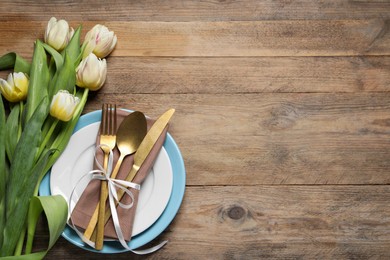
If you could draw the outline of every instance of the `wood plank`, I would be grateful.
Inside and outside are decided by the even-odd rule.
[[[277,0],[259,1],[250,0],[230,1],[205,0],[167,1],[129,1],[123,0],[115,1],[115,4],[109,4],[105,1],[96,1],[92,4],[87,1],[72,2],[64,0],[50,1],[2,0],[0,6],[0,21],[39,20],[47,21],[49,15],[70,20],[94,20],[109,21],[113,19],[123,21],[239,21],[270,20],[335,19],[365,19],[381,17],[390,19],[390,3],[386,1],[370,1],[366,0],[350,1],[341,1],[337,0],[321,1],[304,0],[290,1]],[[28,10],[28,16],[21,15]]]
[[[390,165],[390,125],[389,121],[390,103],[390,93],[328,93],[309,94],[301,93],[262,93],[258,94],[143,94],[114,94],[98,95],[90,99],[86,111],[99,109],[102,102],[116,102],[119,106],[141,111],[152,117],[156,117],[172,106],[177,109],[170,130],[181,149],[189,175],[188,180],[189,185],[224,185],[234,183],[244,185],[273,184],[390,184],[390,176],[388,172]]]
[[[217,187],[187,187],[183,204],[173,222],[162,235],[151,244],[153,245],[167,238],[170,242],[162,249],[148,258],[155,259],[237,259],[245,255],[245,259],[271,258],[284,259],[289,258],[320,259],[379,259],[390,258],[389,246],[390,242],[388,201],[390,200],[390,189],[389,185],[369,186],[327,186],[249,186],[239,187],[235,186]],[[102,259],[108,256],[86,252],[61,239],[48,254],[48,259],[61,258],[65,254],[73,259],[85,259],[92,256],[96,259]],[[132,253],[115,255],[115,259],[128,259]]]
[[[112,57],[108,58],[108,74],[107,83],[100,92],[107,93],[199,93],[256,93],[279,92],[349,92],[388,91],[390,84],[390,56],[379,57],[375,56],[368,57],[246,57],[222,58],[218,57],[202,58],[194,57],[190,58]]]
[[[206,58],[198,57],[184,58],[152,57],[108,57],[108,74],[106,84],[98,93],[149,93],[153,94],[164,93],[200,93],[256,93],[279,92],[357,92],[388,91],[390,84],[390,56],[368,56],[364,57],[231,57],[212,57]],[[6,78],[9,71],[0,71],[0,78]]]
[[[324,20],[312,21],[270,21],[248,22],[104,22],[109,28],[115,31],[118,36],[118,46],[111,56],[200,56],[204,57],[217,56],[330,56],[361,55],[390,55],[390,36],[389,23],[381,19],[371,20],[348,20],[328,21]],[[0,48],[4,53],[14,51],[25,57],[31,57],[33,41],[43,37],[46,22],[0,22],[0,33],[2,37]],[[84,22],[85,32],[97,22]],[[70,25],[77,26],[79,21]]]

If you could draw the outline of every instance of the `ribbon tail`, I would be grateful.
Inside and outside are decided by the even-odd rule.
[[[152,253],[159,250],[160,249],[169,242],[167,241],[169,240],[166,240],[157,245],[152,247],[153,248],[150,248],[142,250],[129,250],[132,252],[139,255],[144,255]]]
[[[161,243],[151,248],[150,248],[143,250],[133,250],[129,247],[124,238],[123,233],[120,226],[118,215],[116,210],[114,198],[115,197],[111,192],[109,195],[109,202],[111,210],[113,223],[114,223],[114,227],[119,241],[123,247],[136,254],[140,255],[144,255],[152,253],[158,250],[168,243],[168,241],[164,241]],[[116,189],[113,187],[111,187],[111,190]],[[113,185],[113,182],[109,184]]]
[[[112,193],[115,188],[111,187],[110,189],[111,191],[109,194],[109,203],[111,211],[112,218],[115,230],[119,241],[123,247],[129,250],[131,250],[129,246],[127,244],[124,238],[120,225],[118,215],[116,210],[114,198]],[[110,181],[111,186],[113,186],[111,182]]]

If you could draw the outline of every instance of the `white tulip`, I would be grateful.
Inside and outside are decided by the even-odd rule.
[[[117,42],[117,36],[104,25],[97,24],[86,34],[84,42],[85,48],[83,54],[83,59],[91,53],[94,53],[98,58],[103,58],[109,55],[115,47]]]
[[[62,50],[66,47],[74,33],[74,29],[69,27],[68,22],[64,21],[66,20],[61,20],[57,21],[56,17],[52,17],[49,21],[45,32],[44,39],[45,43],[46,43],[58,51]]]
[[[28,90],[29,80],[27,75],[21,72],[13,72],[15,73],[10,73],[8,76],[7,81],[3,79],[0,79],[0,90],[2,94],[8,101],[13,102],[18,102],[26,99]]]
[[[71,94],[67,91],[63,90],[61,90],[57,92],[57,93],[53,98],[50,107],[50,113],[53,117],[65,122],[69,121],[72,117],[76,109],[76,108],[80,101],[80,99]]]
[[[103,85],[106,79],[107,69],[106,60],[97,58],[96,54],[90,53],[86,58],[82,60],[76,70],[76,85],[80,87],[87,88],[93,91],[100,89]]]

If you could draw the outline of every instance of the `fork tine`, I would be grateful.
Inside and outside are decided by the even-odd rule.
[[[117,126],[117,108],[115,103],[114,105],[114,111],[113,122],[114,120],[113,125],[113,130],[111,134],[114,135],[116,134]]]
[[[102,107],[101,123],[100,126],[100,134],[104,134],[105,132],[105,120],[106,114],[105,105],[103,102]]]
[[[106,135],[107,135],[109,128],[108,129],[109,123],[109,105],[107,104],[105,104],[105,115],[104,128],[104,132],[102,132]]]
[[[115,116],[114,112],[114,108],[112,104],[110,104],[110,119],[109,126],[110,128],[108,133],[109,135],[113,135],[114,131],[114,120]]]
[[[107,130],[106,134],[109,135],[111,133],[111,129],[112,113],[112,106],[110,103],[108,106],[107,104],[107,109],[108,115],[107,122],[106,126],[107,124]]]
[[[117,126],[117,109],[116,104],[112,105],[113,104],[103,104],[102,107],[102,116],[100,128],[101,134],[108,135],[114,135],[116,134]]]
[[[106,134],[109,135],[110,135],[112,126],[112,104],[110,104],[107,109],[108,109],[108,113],[109,111],[108,115],[107,130]]]

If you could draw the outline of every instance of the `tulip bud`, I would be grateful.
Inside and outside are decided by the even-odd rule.
[[[1,92],[6,99],[11,102],[18,102],[26,99],[27,96],[29,80],[26,74],[19,72],[18,73],[14,72],[15,73],[10,73],[8,76],[7,81],[3,80],[5,79],[0,79],[0,88]]]
[[[53,98],[50,107],[50,115],[53,117],[65,122],[69,121],[72,117],[76,109],[76,108],[80,101],[81,100],[68,92],[68,91],[61,90],[57,92],[57,93]]]
[[[59,20],[59,21],[54,17],[52,17],[49,21],[45,32],[44,39],[45,42],[58,51],[62,50],[66,47],[74,32],[74,29],[69,27],[68,23],[64,20]]]
[[[117,40],[117,36],[104,25],[97,24],[86,34],[84,42],[85,48],[83,54],[83,59],[91,53],[94,53],[98,58],[103,58],[109,55],[115,47]]]
[[[76,85],[80,87],[87,88],[93,91],[100,89],[104,83],[106,78],[107,70],[106,60],[97,58],[95,54],[91,53],[86,58],[81,61],[79,65],[76,69]]]

